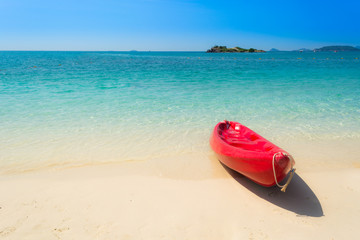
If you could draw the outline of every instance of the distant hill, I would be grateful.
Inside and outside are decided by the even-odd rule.
[[[313,50],[305,48],[301,48],[297,50],[293,50],[295,51],[304,52],[309,52]]]
[[[268,50],[273,52],[276,51],[281,51],[275,48],[270,48],[272,49]]]
[[[252,48],[248,49],[240,48],[241,47],[228,48],[225,46],[215,46],[210,49],[206,51],[209,53],[213,53],[230,52],[242,52],[240,53],[249,52],[265,52],[264,50],[260,50]]]
[[[356,48],[360,49],[360,46],[356,46]]]
[[[320,51],[360,51],[360,49],[358,48],[357,48],[350,46],[325,46],[327,47],[317,48],[319,49],[315,49],[313,50],[317,52]]]

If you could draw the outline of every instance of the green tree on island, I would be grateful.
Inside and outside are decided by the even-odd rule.
[[[258,50],[253,48],[247,49],[239,47],[229,48],[228,48],[225,46],[221,46],[215,45],[215,46],[208,50],[206,51],[209,53],[213,53],[230,52],[238,52],[242,53],[247,52],[251,53],[256,52],[266,52],[263,50]]]

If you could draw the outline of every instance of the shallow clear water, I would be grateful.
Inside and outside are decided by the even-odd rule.
[[[216,54],[187,52],[0,52],[0,166],[3,171],[22,171],[54,166],[70,166],[134,160],[145,161],[163,157],[170,159],[188,154],[197,154],[205,156],[209,153],[208,139],[212,129],[217,122],[226,119],[241,122],[272,141],[285,141],[299,139],[320,141],[336,139],[360,139],[360,53],[303,53],[293,52]]]

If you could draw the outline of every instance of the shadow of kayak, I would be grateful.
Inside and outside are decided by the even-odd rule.
[[[300,216],[320,217],[324,216],[321,204],[315,194],[299,175],[295,173],[291,182],[285,193],[280,190],[277,186],[271,187],[264,187],[257,184],[252,181],[241,174],[233,170],[222,164],[226,170],[236,181],[249,190],[258,196],[264,199],[273,204],[285,209],[293,212]],[[282,183],[286,182],[284,180]]]

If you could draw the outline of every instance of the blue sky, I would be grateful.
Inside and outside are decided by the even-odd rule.
[[[215,45],[237,46],[247,48],[252,47],[267,50],[271,48],[277,48],[283,50],[291,50],[305,47],[311,49],[328,45],[345,45],[360,46],[360,1],[356,0],[331,1],[307,0],[230,0],[226,1],[204,0],[65,0],[58,1],[48,0],[0,0],[0,50],[101,50],[180,51],[203,51]]]

